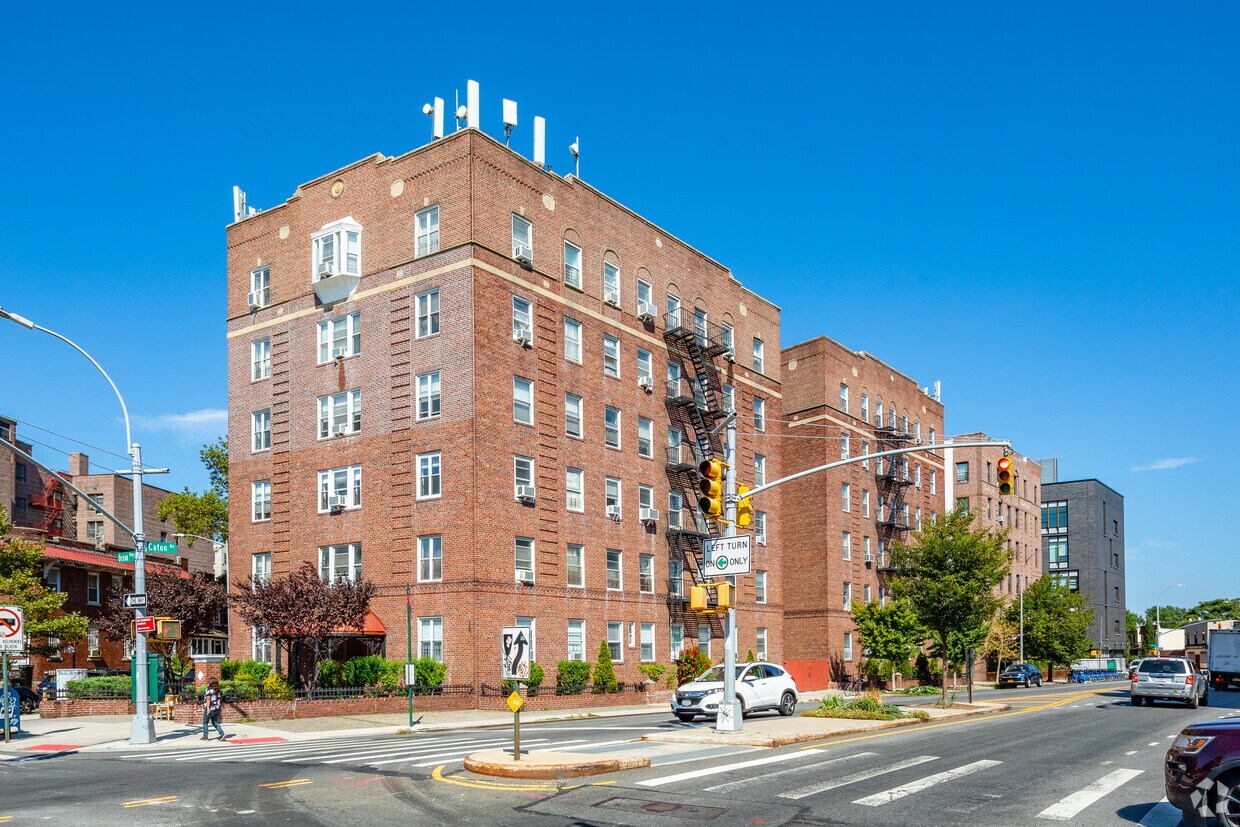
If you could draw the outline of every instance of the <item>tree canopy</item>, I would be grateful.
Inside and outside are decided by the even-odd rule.
[[[1024,636],[1026,660],[1030,662],[1045,662],[1052,666],[1059,664],[1069,664],[1088,655],[1093,645],[1088,632],[1094,615],[1086,595],[1056,584],[1053,577],[1044,577],[1029,585],[1024,594]],[[1018,603],[1014,602],[1007,608],[1006,616],[1008,623],[1018,623],[1020,610]]]
[[[925,631],[907,601],[895,600],[885,605],[872,601],[854,604],[852,615],[861,644],[867,651],[867,657],[872,661],[881,661],[888,671],[894,671],[906,664],[915,650],[925,638]]]
[[[226,437],[220,437],[213,443],[204,445],[200,451],[200,457],[207,470],[210,487],[202,493],[194,493],[187,487],[164,498],[156,509],[159,519],[172,518],[175,530],[180,533],[214,538],[222,542],[228,538],[228,443]],[[186,538],[187,545],[193,546],[193,536]]]
[[[158,617],[170,617],[181,621],[182,637],[182,652],[189,638],[214,630],[227,610],[228,598],[226,583],[203,572],[183,578],[179,572],[160,567],[147,570],[145,582],[149,614]],[[97,622],[102,633],[111,639],[119,640],[129,636],[133,612],[122,605],[123,585],[115,580],[107,601],[106,612],[98,618]]]
[[[47,590],[42,581],[42,560],[45,543],[20,540],[9,536],[13,527],[4,508],[0,506],[0,603],[18,606],[23,610],[24,624],[29,641],[27,654],[49,656],[58,652],[61,646],[48,644],[47,638],[59,638],[62,644],[83,640],[86,636],[88,619],[74,612],[65,612],[62,607],[68,598],[68,593]]]

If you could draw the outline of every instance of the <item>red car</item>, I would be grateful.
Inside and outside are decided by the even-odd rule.
[[[1165,758],[1165,785],[1168,801],[1181,810],[1186,824],[1203,826],[1212,815],[1222,827],[1240,827],[1240,719],[1204,721],[1186,727],[1173,743]]]

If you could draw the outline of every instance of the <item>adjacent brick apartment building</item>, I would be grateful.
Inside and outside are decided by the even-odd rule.
[[[444,660],[450,683],[498,683],[500,627],[520,623],[534,629],[534,656],[552,680],[558,659],[594,659],[603,640],[610,646],[619,680],[638,681],[637,663],[669,660],[695,641],[722,657],[722,624],[698,620],[687,609],[688,584],[697,580],[702,539],[719,530],[696,521],[694,463],[721,448],[711,429],[733,405],[740,413],[739,466],[781,474],[780,423],[779,309],[736,282],[727,269],[578,179],[552,174],[475,129],[466,129],[398,157],[372,156],[302,185],[286,203],[235,222],[227,230],[232,578],[277,576],[310,561],[325,578],[368,578],[380,588],[364,635],[342,642],[341,656],[363,651],[405,654],[405,588],[412,590],[414,653]],[[769,513],[755,553],[757,573],[740,578],[739,650],[781,660],[783,587],[778,521]],[[263,637],[232,618],[231,657],[281,658]]]
[[[784,547],[784,570],[796,572],[796,582],[784,585],[785,624],[791,632],[785,642],[785,662],[802,689],[826,688],[829,682],[857,675],[863,657],[850,612],[853,601],[886,600],[883,573],[888,564],[887,546],[895,540],[908,541],[910,532],[944,508],[944,461],[937,451],[925,450],[893,458],[868,460],[806,477],[781,488],[785,536],[798,539]],[[912,380],[866,352],[854,352],[823,336],[783,349],[785,432],[790,436],[784,449],[784,471],[789,474],[845,458],[935,442],[943,432],[943,404]]]

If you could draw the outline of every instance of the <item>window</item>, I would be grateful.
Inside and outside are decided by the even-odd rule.
[[[253,583],[261,585],[270,582],[271,572],[271,552],[260,552],[252,555],[252,579]]]
[[[875,417],[874,424],[879,427],[881,427],[883,423],[883,404],[881,400],[876,400],[875,411]]]
[[[734,331],[732,325],[724,321],[721,326],[720,343],[726,348],[726,352],[730,354],[734,354]]]
[[[582,289],[582,252],[580,248],[570,242],[564,241],[564,283],[579,290]]]
[[[638,501],[639,511],[645,509],[653,509],[654,488],[650,485],[643,484],[639,484],[638,489]]]
[[[603,293],[604,301],[615,306],[619,307],[621,302],[620,289],[620,272],[618,266],[610,262],[604,262],[603,277]]]
[[[440,292],[437,288],[417,295],[417,323],[416,338],[423,338],[440,333]]]
[[[606,589],[609,591],[618,591],[622,590],[622,573],[621,569],[622,555],[621,551],[609,548],[606,552]]]
[[[843,660],[850,661],[853,659],[853,653],[852,632],[844,632],[843,656]]]
[[[935,428],[930,428],[928,432],[929,436],[929,444],[933,445],[935,442]]]
[[[674,398],[680,396],[681,371],[680,364],[670,361],[667,364],[667,373],[666,378],[667,392],[668,398]]]
[[[1067,501],[1059,501],[1042,504],[1041,524],[1043,533],[1059,533],[1066,532],[1068,525]]]
[[[582,398],[573,394],[565,394],[565,411],[566,433],[570,436],[578,438],[582,438]]]
[[[439,206],[435,205],[422,210],[415,214],[415,257],[437,252],[439,248]]]
[[[271,446],[271,419],[270,410],[266,409],[252,413],[252,452],[269,450]]]
[[[989,460],[985,464],[986,469],[985,476],[985,481],[989,484],[992,480],[992,464]]]
[[[753,523],[756,541],[760,545],[766,545],[767,542],[765,512],[755,511],[753,514]]]
[[[673,623],[670,628],[670,653],[672,661],[678,658],[683,654],[684,648],[684,625],[681,623]]]
[[[957,462],[955,466],[956,482],[967,482],[969,478],[969,466],[968,462]]]
[[[617,378],[620,376],[620,342],[618,338],[608,335],[604,335],[604,369],[605,375]]]
[[[863,392],[860,397],[861,403],[861,408],[860,417],[862,421],[867,422],[869,421],[869,399],[868,394]]]
[[[605,409],[605,445],[610,448],[619,449],[621,446],[621,437],[620,433],[621,425],[621,415],[618,409],[607,406]]]
[[[87,521],[87,538],[97,542],[103,540],[104,536],[104,521]]]
[[[440,372],[437,370],[417,375],[418,400],[417,419],[422,420],[436,418],[441,415],[441,395]]]
[[[529,631],[529,646],[530,648],[529,657],[531,661],[536,661],[536,618],[527,616],[518,616],[514,618],[513,626],[520,627],[526,627]]]
[[[514,338],[521,336],[527,338],[532,337],[532,302],[517,296],[513,296],[512,303],[512,326]]]
[[[350,357],[361,353],[361,340],[360,313],[355,312],[319,322],[318,327],[318,364],[327,363],[337,357]]]
[[[87,572],[86,587],[87,603],[90,605],[100,605],[100,575],[96,572]],[[97,644],[90,648],[98,648]]]
[[[566,360],[578,364],[582,364],[582,347],[581,343],[582,329],[582,323],[572,318],[564,317],[564,335],[565,345],[564,356]]]
[[[1079,571],[1069,571],[1050,575],[1056,585],[1062,588],[1066,588],[1073,592],[1079,591]]]
[[[608,621],[607,626],[607,642],[610,654],[613,662],[623,662],[623,623],[618,621]]]
[[[767,602],[766,590],[767,586],[767,572],[763,570],[757,570],[755,574],[755,601],[761,605]]]
[[[584,569],[584,546],[577,544],[567,544],[566,549],[566,581],[568,586],[581,588],[585,586]]]
[[[514,544],[514,563],[516,578],[522,580],[522,574],[526,573],[526,579],[532,581],[534,576],[534,538],[516,537]]]
[[[765,431],[765,400],[761,398],[755,397],[753,406],[754,414],[754,428],[758,431]]]
[[[271,484],[269,480],[259,480],[252,483],[252,520],[256,522],[269,520],[271,516]]]
[[[534,488],[534,459],[518,455],[514,457],[514,497],[519,496],[521,487]]]
[[[753,340],[753,369],[759,373],[764,373],[764,344],[762,340],[755,337]]]
[[[1053,536],[1047,538],[1048,568],[1050,570],[1066,569],[1068,564],[1069,557],[1068,550],[1068,539],[1066,535],[1064,536]]]
[[[667,312],[666,317],[668,330],[674,330],[680,327],[680,298],[668,292],[666,299]]]
[[[532,261],[532,224],[523,217],[512,214],[512,254],[513,258],[523,257]]]
[[[643,593],[653,593],[654,589],[654,555],[644,554],[639,555],[639,591]]]
[[[331,497],[342,497],[345,503],[345,508],[353,508],[360,507],[362,503],[361,474],[361,464],[318,471],[318,484],[319,496],[318,511],[322,513],[331,510]]]
[[[418,537],[418,582],[436,582],[442,580],[442,535],[429,535]]]
[[[654,313],[653,306],[653,296],[651,284],[638,278],[636,292],[638,311],[640,313],[644,310],[643,303],[650,306],[650,312]]]
[[[273,643],[271,638],[265,634],[265,630],[256,627],[251,629],[252,649],[252,659],[261,662],[272,663],[272,649]],[[126,659],[133,659],[127,656]]]
[[[1113,598],[1115,603],[1120,603],[1120,590],[1118,586],[1113,586]],[[89,593],[89,587],[88,589],[88,595]]]
[[[709,657],[711,653],[710,651],[711,645],[711,635],[709,626],[704,623],[700,623],[697,631],[698,645],[698,649],[704,653]]]
[[[585,661],[585,619],[569,619],[568,623],[567,644],[567,659],[571,661]]]
[[[54,592],[61,592],[61,572],[59,566],[51,565],[45,565],[44,570],[44,579],[47,585],[48,590]]]
[[[851,560],[851,532],[847,531],[842,531],[842,559],[846,561]]]
[[[871,511],[870,491],[867,489],[862,491],[862,513],[863,517],[868,518],[870,517]]]
[[[358,581],[362,576],[361,553],[361,543],[346,543],[319,547],[319,577],[327,582],[332,583],[344,581]]]
[[[851,511],[851,486],[847,483],[842,483],[841,488],[841,495],[842,511],[846,513]]]
[[[915,473],[914,475],[915,487],[920,490],[922,486],[922,468],[921,463],[915,463]]]
[[[668,462],[679,464],[683,458],[681,449],[683,441],[682,431],[678,428],[674,427],[669,427],[667,435],[667,452]]]
[[[252,344],[252,380],[256,381],[269,378],[271,371],[271,346],[269,337],[256,340]]]
[[[607,516],[619,519],[622,504],[621,499],[621,480],[617,478],[605,477],[605,507]]]
[[[576,512],[584,512],[584,489],[583,470],[569,467],[566,471],[566,510]]]
[[[320,439],[357,432],[361,430],[361,391],[356,389],[318,398],[319,416],[319,428],[318,435]]]
[[[695,335],[699,346],[705,347],[709,340],[709,332],[707,316],[707,311],[702,308],[695,308],[694,313],[694,319]]]
[[[513,412],[514,420],[520,424],[533,425],[533,381],[515,376],[513,382]]]
[[[930,470],[929,475],[929,491],[932,495],[937,493],[937,474],[936,470]]]
[[[639,456],[653,458],[653,420],[642,417],[638,417],[638,444],[637,448]]]
[[[922,510],[919,505],[915,510],[915,528],[918,532],[922,530]]]
[[[669,492],[668,501],[667,527],[671,529],[680,529],[682,526],[682,518],[683,500],[682,495],[678,492]]]
[[[848,459],[850,456],[850,440],[849,435],[845,434],[841,438],[840,459]]]
[[[764,455],[759,454],[755,454],[754,461],[754,487],[765,485],[766,459]]]
[[[863,440],[861,450],[862,457],[868,457],[869,453],[869,443]],[[868,459],[863,459],[861,463],[861,468],[868,470],[870,467],[870,463]]]
[[[730,413],[735,412],[735,393],[734,388],[730,385],[722,384],[723,406],[724,411]]]
[[[429,657],[439,662],[443,662],[444,657],[443,644],[443,622],[441,617],[418,617],[419,628],[418,647],[419,657]]]
[[[642,662],[650,662],[655,660],[655,624],[642,622],[640,629],[640,642],[639,657]]]
[[[649,388],[653,388],[653,379],[652,356],[651,352],[638,347],[637,354],[637,375],[639,386]]]
[[[760,660],[765,660],[768,658],[767,643],[767,629],[764,627],[756,627],[756,637],[755,656]]]
[[[314,269],[314,280],[319,280],[338,275],[361,276],[360,257],[360,239],[362,227],[348,218],[327,225],[312,237]]]
[[[868,535],[863,537],[863,560],[872,560],[871,543],[871,539]]]
[[[431,452],[417,455],[418,483],[417,500],[436,498],[441,495],[441,452]]]
[[[270,289],[270,267],[264,266],[251,271],[250,303],[260,307],[265,307],[269,305],[271,300]]]
[[[849,390],[847,384],[840,382],[839,389],[840,411],[844,413],[849,413]]]

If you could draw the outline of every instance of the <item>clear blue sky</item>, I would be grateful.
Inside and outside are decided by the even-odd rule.
[[[231,185],[240,184],[257,207],[283,202],[297,185],[376,151],[399,154],[429,139],[422,103],[481,81],[485,130],[500,134],[500,97],[521,103],[514,146],[529,154],[533,114],[548,118],[548,158],[558,173],[572,169],[567,144],[581,135],[583,178],[729,266],[744,283],[782,306],[784,345],[820,334],[876,355],[924,384],[941,379],[950,433],[985,430],[1032,457],[1058,456],[1062,479],[1097,477],[1126,496],[1129,607],[1141,611],[1169,584],[1171,603],[1240,595],[1231,483],[1206,482],[1235,463],[1225,442],[1240,399],[1229,347],[1240,319],[1236,272],[1240,259],[1240,58],[1235,4],[1122,3],[994,9],[994,4],[809,4],[801,11],[713,3],[707,17],[673,3],[623,5],[603,15],[590,4],[472,4],[468,14],[406,4],[214,4],[196,9],[170,5],[20,4],[6,10],[7,41],[0,67],[6,229],[0,263],[0,304],[77,339],[109,369],[126,396],[149,462],[172,467],[167,485],[205,487],[196,447],[223,432],[226,403],[224,226],[231,220]],[[87,363],[52,339],[1,324],[6,377],[0,411],[72,438],[21,428],[56,465],[82,443],[124,453],[118,405]],[[95,462],[125,463],[88,447]]]

